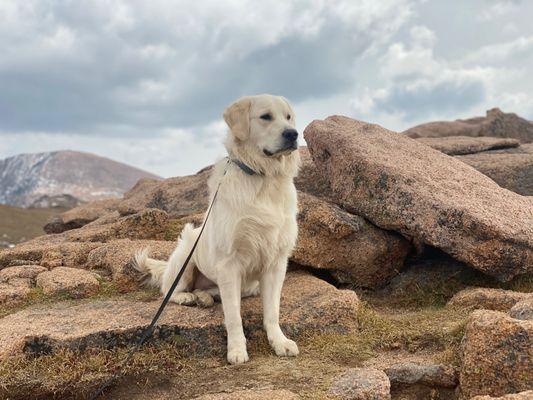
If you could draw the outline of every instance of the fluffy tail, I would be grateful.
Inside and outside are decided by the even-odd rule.
[[[162,292],[166,293],[182,266],[182,265],[190,252],[198,234],[198,230],[192,224],[188,223],[184,227],[182,231],[175,250],[168,261],[162,261],[154,259],[148,257],[148,249],[144,249],[136,253],[133,266],[147,278],[146,281],[148,285],[161,288]],[[187,267],[182,278],[181,286],[185,288],[190,286],[193,281],[194,264],[190,262]]]
[[[163,261],[149,258],[149,248],[144,248],[136,253],[134,257],[134,261],[133,265],[135,269],[142,273],[146,279],[145,283],[150,286],[157,287],[161,287],[163,279],[163,274],[167,267],[167,261]]]

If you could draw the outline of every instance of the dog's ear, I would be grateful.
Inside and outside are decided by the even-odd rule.
[[[244,97],[234,102],[224,110],[223,117],[233,135],[239,139],[244,140],[248,138],[250,130],[250,109],[252,100],[248,97]]]

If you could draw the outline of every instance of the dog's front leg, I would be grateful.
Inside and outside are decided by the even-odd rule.
[[[230,364],[240,364],[249,360],[246,347],[246,339],[244,335],[240,311],[242,278],[240,273],[240,269],[235,266],[229,265],[224,269],[224,276],[220,279],[218,283],[223,309],[227,334],[227,359]]]
[[[260,279],[260,290],[262,298],[263,308],[263,324],[266,331],[269,342],[278,356],[294,356],[298,355],[299,351],[295,342],[287,338],[283,333],[279,324],[279,315],[281,291],[286,272],[287,258],[282,258],[275,263],[273,267],[267,270]]]

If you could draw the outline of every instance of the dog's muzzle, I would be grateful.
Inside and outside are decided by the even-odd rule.
[[[290,153],[293,151],[298,149],[298,133],[295,129],[289,128],[291,129],[285,129],[281,134],[283,141],[282,147],[274,152],[267,150],[269,149],[264,149],[263,151],[265,155],[270,156],[285,154]]]

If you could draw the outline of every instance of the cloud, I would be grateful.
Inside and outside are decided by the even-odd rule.
[[[480,115],[495,105],[533,119],[533,82],[529,76],[533,66],[533,26],[530,21],[533,3],[524,1],[484,0],[433,2],[421,0],[294,0],[290,1],[210,0],[195,2],[180,0],[93,0],[86,2],[48,0],[0,1],[0,157],[26,152],[65,149],[92,151],[167,176],[194,172],[225,153],[221,142],[226,130],[220,115],[227,104],[241,95],[266,92],[288,96],[296,111],[300,131],[313,119],[341,113],[399,130],[423,121]]]
[[[330,95],[349,85],[353,78],[351,67],[355,59],[376,41],[388,36],[408,17],[410,10],[406,0],[387,0],[377,5],[371,1],[296,1],[281,3],[274,1],[209,1],[201,2],[179,1],[95,1],[85,7],[76,2],[40,1],[19,3],[1,2],[0,43],[4,52],[0,65],[0,116],[0,128],[11,132],[41,130],[52,132],[72,131],[88,134],[110,134],[123,132],[129,127],[128,135],[171,127],[192,127],[208,123],[220,117],[222,108],[237,96],[250,93],[269,92],[284,94],[294,101]]]

